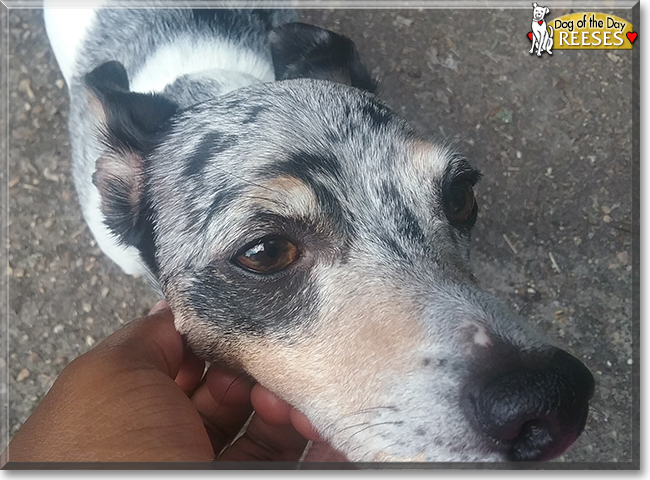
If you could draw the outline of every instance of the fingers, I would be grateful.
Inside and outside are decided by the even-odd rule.
[[[295,429],[305,438],[312,441],[319,441],[320,437],[305,415],[294,409],[287,403],[282,400],[260,384],[256,384],[251,393],[251,402],[256,412],[264,422],[270,425],[285,425],[292,424]]]
[[[131,323],[105,340],[103,348],[112,349],[119,348],[133,360],[158,369],[168,374],[191,400],[203,420],[215,454],[220,452],[237,436],[255,408],[255,413],[243,436],[223,451],[218,460],[223,461],[250,460],[271,461],[297,461],[303,454],[308,439],[314,442],[307,455],[307,461],[346,461],[344,456],[321,441],[317,432],[305,416],[265,388],[253,382],[243,374],[235,374],[213,366],[206,372],[202,382],[205,363],[184,346],[181,337],[174,328],[172,315],[164,299],[152,309],[149,316]]]
[[[194,394],[192,399],[197,409],[204,419],[215,452],[223,452],[218,456],[218,461],[298,461],[303,453],[308,439],[317,440],[319,437],[305,416],[265,388],[258,384],[254,386],[247,377],[227,372],[212,366],[208,371],[204,381]],[[224,449],[240,431],[254,409],[255,413],[244,434],[231,445]]]
[[[252,412],[252,407],[250,401],[250,394],[252,385],[248,377],[221,370],[213,365],[207,372],[204,380],[200,387],[193,393],[192,402],[203,419],[215,452],[219,453],[240,431]]]
[[[305,438],[314,442],[323,442],[320,436],[316,430],[306,416],[296,409],[292,409],[290,412],[290,417],[291,423],[298,432]]]
[[[272,393],[260,384],[256,384],[253,388],[251,394],[251,402],[256,412],[265,423],[273,426],[286,425],[290,425],[290,418],[291,406]]]
[[[257,413],[252,419],[244,435],[227,448],[216,460],[221,461],[296,461],[300,459],[305,449],[307,442],[291,425],[277,426],[272,426],[263,422]]]
[[[309,450],[304,459],[305,462],[350,462],[343,454],[326,443],[322,442],[315,442],[310,446]]]
[[[205,367],[205,362],[194,354],[189,348],[186,348],[184,352],[182,362],[175,380],[176,384],[185,392],[185,394],[191,397],[203,378]]]
[[[153,315],[153,314],[158,312],[169,308],[169,306],[166,300],[162,299],[153,306],[148,315]]]

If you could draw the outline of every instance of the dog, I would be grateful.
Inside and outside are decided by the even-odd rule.
[[[243,370],[305,414],[324,439],[354,462],[418,462],[540,461],[560,456],[577,438],[585,426],[594,385],[592,374],[578,359],[553,346],[495,298],[480,290],[469,268],[470,234],[479,210],[473,188],[481,176],[462,155],[419,134],[375,95],[376,85],[350,39],[319,27],[298,23],[296,14],[287,10],[159,9],[46,9],[46,29],[70,94],[69,124],[74,181],[86,221],[104,252],[128,274],[143,274],[164,294],[175,316],[176,327],[197,355]]]
[[[533,36],[532,41],[532,45],[529,53],[532,55],[537,45],[537,56],[541,56],[541,52],[545,51],[550,55],[552,55],[553,40],[553,28],[545,23],[544,16],[550,12],[549,7],[541,7],[536,3],[532,3],[533,9],[532,32]]]

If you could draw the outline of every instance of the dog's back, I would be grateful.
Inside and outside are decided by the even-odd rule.
[[[69,86],[78,78],[111,59],[120,62],[128,72],[132,91],[159,91],[178,77],[216,69],[247,74],[267,82],[274,78],[267,36],[272,27],[295,20],[295,13],[287,10],[162,9],[45,9],[46,28],[59,65]],[[143,79],[158,74],[152,82]]]

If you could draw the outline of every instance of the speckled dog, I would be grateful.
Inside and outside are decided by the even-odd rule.
[[[479,210],[472,190],[480,175],[463,157],[422,137],[372,94],[375,86],[350,40],[323,29],[294,22],[293,12],[209,10],[52,10],[45,12],[47,30],[70,92],[70,125],[74,178],[84,214],[101,248],[129,274],[142,273],[161,289],[175,314],[177,328],[203,358],[224,361],[247,372],[307,415],[322,437],[355,461],[492,461],[549,459],[565,451],[583,430],[594,385],[592,375],[577,359],[545,342],[494,298],[478,289],[469,268],[469,235]]]

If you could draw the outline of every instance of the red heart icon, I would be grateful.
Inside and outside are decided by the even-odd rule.
[[[527,35],[529,39],[532,43],[533,38],[533,34],[532,32],[528,32],[529,33]]]
[[[631,44],[633,44],[637,37],[637,33],[635,32],[630,32],[626,33],[626,35]]]
[[[541,20],[537,22],[539,23],[537,24],[542,25],[543,24],[543,20]]]

